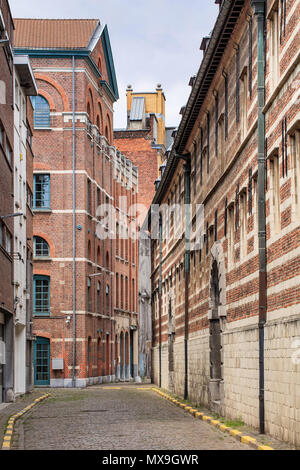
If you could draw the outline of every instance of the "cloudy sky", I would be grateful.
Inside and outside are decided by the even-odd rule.
[[[48,18],[99,18],[101,22],[108,25],[117,76],[120,98],[115,105],[114,128],[122,128],[126,127],[126,88],[128,84],[132,85],[134,91],[154,91],[157,84],[161,83],[166,95],[166,125],[171,126],[177,126],[180,120],[179,109],[185,105],[191,88],[188,86],[189,78],[197,72],[202,59],[202,53],[199,49],[202,37],[209,34],[213,28],[218,12],[218,7],[213,0],[54,0],[45,3],[40,0],[9,0],[13,17]]]

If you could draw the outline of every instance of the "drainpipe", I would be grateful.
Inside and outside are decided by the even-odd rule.
[[[163,215],[159,214],[159,387],[161,387],[161,383],[162,381],[161,379],[162,375],[161,371],[162,363],[162,350],[161,352],[162,345],[161,347],[162,339],[162,216]]]
[[[72,56],[73,82],[73,119],[72,117],[73,125],[73,159],[72,163],[73,169],[73,179],[72,183],[73,197],[73,359],[72,382],[72,386],[75,387],[76,385],[76,201],[75,172],[76,168],[75,155],[75,58],[76,57]]]
[[[191,201],[190,192],[190,179],[191,171],[190,154],[180,155],[176,154],[176,158],[181,158],[185,162],[183,166],[184,170],[184,209],[185,231],[185,249],[184,262],[185,284],[185,324],[184,347],[185,366],[184,383],[184,399],[188,399],[188,348],[189,326],[189,293],[190,271],[190,205]]]
[[[266,4],[265,0],[252,0],[252,5],[257,21],[257,75],[258,111],[258,235],[259,257],[259,358],[259,411],[260,433],[264,435],[265,431],[264,386],[264,328],[266,321],[267,300],[266,293],[266,286],[267,282],[266,271],[266,224],[265,201],[265,117],[263,113],[263,109],[265,104],[265,67],[264,42],[265,12]]]

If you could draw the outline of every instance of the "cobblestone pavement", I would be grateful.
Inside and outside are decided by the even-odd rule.
[[[208,424],[196,419],[186,412],[158,396],[148,387],[131,385],[118,388],[107,386],[94,386],[83,390],[71,389],[50,389],[52,396],[32,409],[17,425],[12,449],[35,450],[141,450],[249,450],[249,446],[240,443],[230,436],[225,434]],[[43,393],[50,391],[43,388]]]

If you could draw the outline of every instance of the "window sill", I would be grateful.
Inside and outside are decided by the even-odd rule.
[[[33,208],[32,211],[34,213],[52,213],[52,210],[48,208]]]
[[[48,262],[52,261],[52,258],[48,257],[38,256],[34,256],[33,259],[33,261],[44,261]]]

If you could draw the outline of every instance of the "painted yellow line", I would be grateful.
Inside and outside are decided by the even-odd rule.
[[[265,445],[259,445],[257,448],[257,450],[274,450],[273,448]]]

